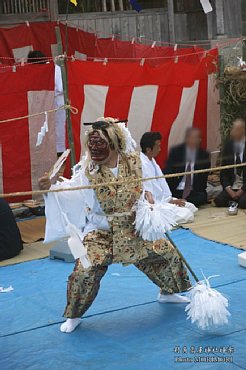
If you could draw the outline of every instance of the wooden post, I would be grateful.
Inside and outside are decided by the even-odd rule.
[[[115,12],[115,0],[111,0],[111,11],[114,12]]]
[[[50,18],[53,22],[54,21],[58,20],[59,15],[58,8],[58,0],[50,0],[49,3],[49,10]]]
[[[223,0],[217,0],[215,1],[216,15],[216,30],[217,36],[221,36],[225,35],[225,31],[224,16],[224,9]]]
[[[123,0],[119,0],[119,10],[122,11],[124,10]]]
[[[246,58],[246,2],[245,0],[241,0],[241,5],[242,21],[242,36],[244,37],[243,46],[243,59],[245,62]]]
[[[69,109],[66,109],[66,114],[67,130],[69,146],[71,150],[71,166],[73,167],[76,163],[75,151],[74,144],[74,139],[72,126],[71,117],[71,113]],[[61,59],[60,61],[60,65],[61,69],[63,86],[64,94],[64,98],[65,104],[69,105],[70,103],[68,93],[68,80],[67,76],[66,59]],[[59,55],[63,55],[63,49],[61,37],[60,28],[57,26],[55,29],[58,47],[58,53]]]
[[[220,121],[221,123],[225,113],[225,107],[224,103],[225,91],[224,79],[225,73],[224,75],[225,66],[224,57],[225,56],[221,55],[219,57],[219,74],[220,82],[219,86],[220,100]]]
[[[175,31],[175,24],[174,9],[173,0],[168,0],[168,21],[169,35],[169,39],[170,43],[175,43],[176,38]]]
[[[207,23],[207,28],[208,40],[212,40],[214,36],[214,26],[213,28],[214,18],[215,12],[211,12],[206,15]]]
[[[107,12],[107,4],[106,0],[102,0],[102,10],[103,12]]]

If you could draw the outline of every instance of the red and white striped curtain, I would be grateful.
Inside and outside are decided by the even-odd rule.
[[[179,50],[180,55],[186,55],[176,59],[173,48],[151,47],[108,39],[96,39],[95,35],[69,28],[70,54],[79,53],[86,56],[131,58],[133,56],[141,58],[168,56],[173,58],[163,59],[163,63],[159,63],[157,59],[133,62],[116,60],[107,62],[77,61],[68,63],[69,81],[69,93],[72,105],[78,109],[79,113],[72,116],[77,161],[80,158],[84,131],[83,122],[92,121],[101,116],[110,116],[123,119],[128,118],[128,125],[138,144],[142,134],[146,131],[160,131],[163,137],[162,150],[158,159],[159,164],[163,167],[170,147],[183,141],[186,128],[192,126],[202,129],[203,146],[211,150],[217,150],[220,142],[219,121],[219,99],[215,78],[217,55],[217,49],[197,54],[197,50],[190,52]],[[36,147],[37,135],[45,119],[44,115],[0,124],[0,190],[6,192],[25,191],[37,188],[37,179],[45,171],[49,170],[56,158],[55,131],[54,113],[49,115],[49,131],[41,147]],[[52,63],[45,65],[18,66],[15,72],[0,65],[0,120],[46,111],[54,107],[54,65]],[[11,55],[23,56],[22,51],[32,48],[42,50],[48,56],[55,47],[54,23],[43,24],[24,25],[7,30],[0,30],[0,38],[5,40],[0,46],[0,56]],[[60,27],[64,38],[64,26]],[[2,59],[6,65],[6,60]]]
[[[20,191],[24,191],[38,188],[37,180],[45,171],[49,170],[56,160],[56,154],[55,117],[54,113],[49,113],[48,118],[49,130],[41,146],[36,147],[37,135],[43,125],[45,118],[45,114],[40,115],[4,123],[0,123],[0,191],[6,193]],[[16,72],[8,71],[0,74],[0,121],[18,117],[22,117],[54,109],[54,64],[36,65],[19,67]]]
[[[160,131],[163,137],[162,150],[158,158],[159,166],[164,167],[169,148],[182,142],[187,128],[192,126],[200,128],[202,132],[202,146],[212,151],[218,149],[220,142],[220,114],[218,102],[219,99],[215,76],[212,72],[217,55],[217,50],[212,50],[209,58],[203,60],[195,65],[191,64],[170,62],[156,67],[146,65],[142,66],[138,63],[110,63],[106,64],[91,62],[69,62],[69,88],[72,105],[76,106],[79,110],[79,114],[73,117],[73,127],[75,134],[77,157],[79,159],[83,142],[84,129],[83,122],[93,121],[102,116],[110,116],[122,119],[128,118],[128,126],[138,144],[143,133],[147,131]]]

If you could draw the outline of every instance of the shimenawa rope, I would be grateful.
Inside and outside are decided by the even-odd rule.
[[[0,120],[0,124],[2,123],[11,122],[28,118],[30,118],[45,114],[46,113],[52,113],[62,109],[66,110],[70,110],[72,113],[73,114],[78,114],[78,109],[70,105],[66,105],[66,104],[57,108],[41,112],[32,114],[19,117],[2,120]]]
[[[53,189],[45,190],[30,191],[22,192],[8,193],[4,194],[4,193],[0,194],[0,198],[8,198],[13,197],[38,195],[42,194],[53,193],[68,191],[72,191],[90,189],[96,189],[103,186],[117,186],[126,184],[131,183],[136,183],[158,179],[168,178],[172,178],[189,175],[197,174],[206,173],[223,170],[227,169],[231,169],[246,166],[246,161],[245,163],[230,165],[216,167],[198,170],[193,171],[176,173],[172,174],[168,174],[161,176],[152,177],[146,178],[133,178],[131,177],[126,180],[118,181],[114,181],[97,184],[94,185],[80,186],[68,188]]]

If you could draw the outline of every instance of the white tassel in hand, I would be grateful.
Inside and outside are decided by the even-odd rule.
[[[70,223],[69,223],[66,228],[67,232],[70,236],[68,240],[68,245],[74,258],[77,259],[79,258],[84,269],[87,269],[92,266],[89,258],[87,254],[87,250],[84,245],[83,242],[83,236],[80,230],[74,225]]]
[[[80,259],[80,261],[84,269],[87,269],[91,267],[91,262],[87,253],[87,249],[84,245],[83,242],[84,238],[84,234],[80,231],[80,229],[69,221],[67,214],[63,212],[62,207],[59,200],[58,193],[54,193],[54,194],[57,204],[62,216],[64,222],[67,235],[69,235],[68,241],[68,245],[74,258],[76,259]]]
[[[175,218],[175,213],[173,210],[165,208],[165,204],[159,203],[151,204],[143,197],[141,197],[134,208],[136,212],[136,218],[134,223],[136,231],[144,240],[150,241],[154,241],[159,240],[165,237],[165,233],[169,231],[176,225]]]
[[[198,282],[195,286],[190,289],[189,293],[190,303],[186,306],[185,310],[188,316],[187,319],[190,319],[192,323],[195,323],[199,328],[203,330],[224,325],[228,323],[228,317],[230,316],[230,312],[227,309],[228,305],[228,301],[221,293],[216,290],[211,288],[209,281],[210,278],[215,276],[210,276],[212,277],[206,278],[202,281]]]

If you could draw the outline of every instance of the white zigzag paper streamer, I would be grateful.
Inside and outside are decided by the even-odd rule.
[[[47,112],[43,113],[45,114],[45,120],[43,126],[42,125],[41,129],[38,134],[37,139],[36,146],[40,146],[42,143],[45,136],[48,131],[48,114]]]

